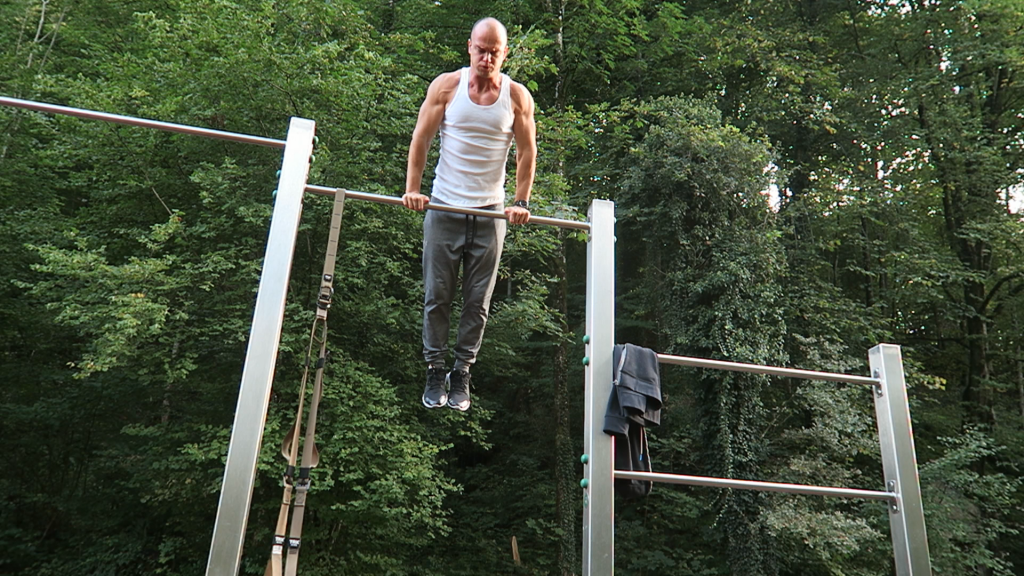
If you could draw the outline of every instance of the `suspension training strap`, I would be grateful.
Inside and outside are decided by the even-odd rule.
[[[296,417],[293,424],[282,443],[281,453],[288,463],[283,476],[283,494],[277,523],[273,539],[272,553],[264,576],[283,576],[283,556],[286,538],[288,514],[290,509],[295,475],[295,468],[298,458],[299,437],[301,436],[301,420],[304,409],[305,392],[308,379],[311,358],[315,346],[322,348],[326,337],[326,323],[316,318],[310,336],[310,340],[306,357],[304,371],[299,392],[299,399]]]
[[[272,552],[264,576],[295,576],[297,569],[297,563],[305,504],[310,482],[309,471],[319,463],[319,453],[315,444],[316,419],[322,392],[323,371],[328,355],[326,350],[327,336],[327,312],[330,307],[333,294],[334,271],[345,200],[345,190],[337,189],[335,196],[330,226],[328,244],[317,302],[316,315],[312,327],[299,394],[299,401],[295,421],[282,443],[281,453],[288,462],[283,479],[283,495],[272,546]],[[296,467],[306,387],[315,348],[318,348],[317,360],[312,364],[315,374],[303,447],[302,462],[296,477]],[[288,525],[288,514],[290,507],[292,512],[291,528],[286,539],[285,535]],[[288,560],[285,564],[284,550],[287,546]],[[295,494],[294,507],[291,502],[293,490]]]

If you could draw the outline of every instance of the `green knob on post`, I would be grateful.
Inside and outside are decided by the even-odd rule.
[[[581,463],[586,464],[589,462],[589,456],[586,454],[582,454],[580,458]]]
[[[589,484],[589,481],[586,479],[582,479],[580,482],[580,486],[583,488],[587,488]]]
[[[316,159],[316,155],[315,154],[311,154],[310,157],[310,163],[314,163]]]
[[[590,336],[588,335],[584,335],[582,340],[584,344],[588,344],[590,341]]]
[[[589,357],[587,357],[585,356],[582,361],[582,364],[585,366],[589,365],[590,361]]]
[[[280,177],[281,173],[281,170],[277,170],[276,173],[276,177]]]

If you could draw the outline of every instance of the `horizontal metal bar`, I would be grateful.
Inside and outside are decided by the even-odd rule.
[[[37,102],[6,97],[0,97],[0,105],[15,107],[38,111],[104,121],[127,125],[150,128],[166,131],[207,137],[275,148],[284,148],[285,141],[244,134],[229,132],[152,120],[106,113]]]
[[[427,209],[501,219],[508,219],[503,212],[428,203]],[[564,228],[585,230],[590,231],[590,223],[582,221],[575,221],[546,217],[535,216],[531,215],[529,223],[554,226]],[[381,195],[344,189],[347,198],[356,199],[401,206],[403,204],[400,197]],[[306,192],[327,196],[332,196],[340,189],[313,185],[306,185]]]
[[[699,486],[718,488],[731,488],[810,495],[866,499],[893,502],[897,500],[897,495],[893,493],[877,491],[768,482],[656,473],[636,472],[615,470],[613,475],[617,479],[624,479]]]
[[[820,380],[872,385],[879,385],[879,379],[861,376],[823,372],[739,363],[698,358],[658,354],[658,363],[734,371],[782,376],[814,380]]]

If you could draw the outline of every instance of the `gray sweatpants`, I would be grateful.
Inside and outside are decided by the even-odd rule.
[[[447,355],[451,308],[458,286],[459,264],[463,267],[462,295],[463,305],[455,348],[455,369],[468,369],[475,361],[483,339],[484,328],[487,320],[491,296],[495,283],[507,225],[506,220],[429,210],[425,215],[423,241],[423,271],[425,288],[423,334],[423,353],[427,364],[435,366],[444,366]],[[500,209],[502,206],[488,206],[483,209]],[[432,198],[431,203],[442,203]]]

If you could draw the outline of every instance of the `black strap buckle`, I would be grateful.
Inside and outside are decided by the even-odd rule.
[[[333,275],[325,274],[323,277],[323,282],[318,296],[317,305],[320,309],[327,310],[330,306],[334,291],[333,287],[330,285],[333,280]]]

